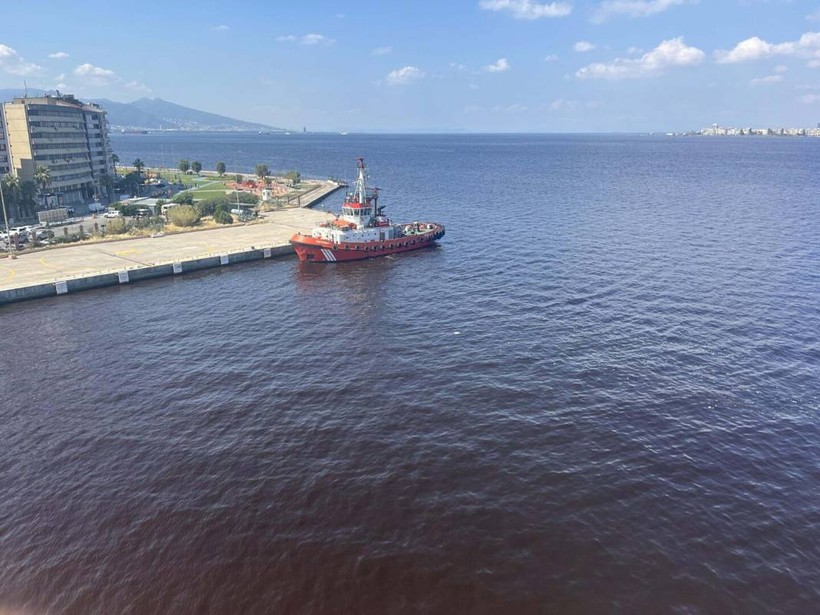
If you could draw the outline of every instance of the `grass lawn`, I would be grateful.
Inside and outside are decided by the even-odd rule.
[[[217,197],[222,197],[226,196],[226,188],[214,186],[209,186],[208,188],[196,189],[189,191],[195,199],[207,199]]]

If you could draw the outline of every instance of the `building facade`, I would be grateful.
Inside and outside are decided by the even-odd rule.
[[[5,127],[9,171],[21,181],[37,181],[37,167],[47,167],[50,180],[47,185],[38,184],[40,208],[82,205],[97,200],[109,202],[113,196],[112,189],[114,176],[106,113],[100,106],[80,101],[70,95],[45,96],[16,98],[2,105]],[[4,165],[0,151],[0,168]]]

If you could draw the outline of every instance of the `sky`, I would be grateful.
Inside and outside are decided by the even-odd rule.
[[[686,131],[713,125],[748,127],[816,127],[820,121],[820,0],[445,0],[269,1],[104,3],[80,10],[74,2],[44,0],[35,12],[24,2],[4,2],[0,39],[0,88],[34,87],[123,102],[156,97],[194,108],[277,127],[315,131],[621,132]]]

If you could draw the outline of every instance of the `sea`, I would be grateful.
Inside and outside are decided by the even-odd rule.
[[[113,147],[124,165],[139,157],[149,166],[175,166],[180,157],[251,174],[258,162],[275,171],[299,170],[304,177],[354,179],[356,158],[362,155],[394,221],[438,221],[447,233],[435,248],[363,262],[323,265],[284,258],[0,307],[0,609],[1,614],[396,614],[807,614],[820,612],[820,138],[723,138],[622,135],[395,135],[162,133],[112,136]],[[322,205],[338,210],[339,193]]]

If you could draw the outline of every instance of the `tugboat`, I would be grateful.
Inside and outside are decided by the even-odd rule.
[[[294,234],[290,240],[300,260],[315,262],[338,262],[372,258],[429,247],[445,234],[445,227],[439,223],[421,222],[393,224],[383,212],[385,206],[378,205],[379,189],[368,187],[366,183],[367,174],[364,159],[360,157],[357,161],[358,174],[353,191],[346,194],[341,213],[336,219],[313,228],[310,235]]]

